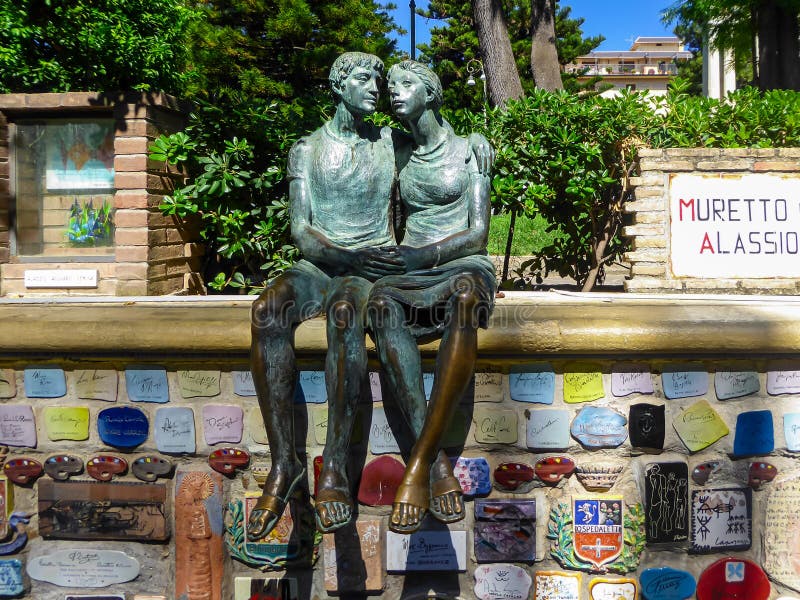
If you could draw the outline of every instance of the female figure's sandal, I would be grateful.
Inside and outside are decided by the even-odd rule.
[[[428,510],[430,502],[430,494],[427,486],[420,486],[403,483],[398,487],[393,506],[392,514],[389,521],[389,528],[393,531],[400,533],[412,533],[420,528],[422,522]],[[407,510],[403,511],[404,507],[417,509],[418,513],[412,523],[408,523],[408,514]],[[406,519],[406,523],[403,523],[403,515],[400,511],[405,512]]]
[[[255,517],[260,516],[260,513],[265,512],[271,515],[265,521],[264,525],[260,530],[255,532],[248,530],[247,536],[251,541],[255,541],[264,537],[272,530],[280,519],[290,498],[292,497],[297,487],[306,478],[306,470],[302,469],[289,486],[284,496],[282,497],[265,492],[259,497],[250,513],[250,522]]]

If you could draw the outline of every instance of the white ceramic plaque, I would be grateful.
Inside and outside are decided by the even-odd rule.
[[[671,271],[677,277],[730,278],[745,278],[800,277],[800,205],[797,201],[797,190],[800,185],[798,174],[784,175],[756,174],[734,175],[729,173],[699,174],[678,173],[669,175]]]
[[[385,410],[380,407],[374,407],[372,414],[372,419],[369,434],[369,444],[370,450],[373,454],[396,453],[400,453],[400,448],[387,418]]]
[[[386,538],[387,550],[387,571],[392,572],[421,571],[466,571],[466,531],[436,530],[420,530],[412,534],[402,534],[389,531]]]
[[[26,288],[97,288],[98,273],[97,269],[47,269],[45,270],[24,270],[24,283]]]
[[[380,373],[376,372],[370,372],[369,374],[370,390],[373,403],[374,402],[381,402],[383,398],[382,397],[382,388],[381,384]]]
[[[647,394],[654,394],[654,388],[652,379],[648,365],[637,363],[617,363],[612,367],[611,384],[611,388],[612,394],[616,397],[623,397],[634,393]]]
[[[248,397],[256,396],[257,395],[254,384],[252,375],[249,370],[245,370],[241,371],[233,371],[232,376],[234,388],[234,393],[239,396]]]
[[[525,569],[512,564],[498,563],[478,567],[474,572],[475,582],[474,591],[476,596],[481,600],[526,600],[529,596],[532,580],[530,576]]]
[[[800,393],[800,364],[795,362],[790,363],[780,363],[773,366],[767,371],[767,391],[769,395],[794,394]]]
[[[474,402],[503,402],[503,376],[501,373],[487,372],[476,372],[474,376]]]
[[[97,588],[130,581],[138,576],[140,569],[139,561],[121,551],[93,549],[68,549],[30,559],[27,566],[27,572],[31,578],[64,587],[76,587]]]
[[[714,381],[716,395],[719,400],[724,400],[741,397],[757,393],[760,388],[758,373],[751,371],[716,371]]]

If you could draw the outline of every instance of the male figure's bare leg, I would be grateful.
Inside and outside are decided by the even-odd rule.
[[[254,540],[261,538],[270,532],[280,518],[290,497],[305,476],[305,466],[296,455],[295,446],[293,404],[297,374],[293,341],[293,332],[297,324],[319,312],[322,291],[320,283],[293,272],[289,272],[274,280],[253,304],[251,322],[251,370],[268,439],[272,463],[262,494],[251,513],[248,525],[248,536]]]
[[[349,445],[363,384],[367,376],[367,355],[365,345],[365,307],[371,284],[367,280],[357,277],[346,277],[334,280],[328,294],[327,323],[328,352],[326,358],[326,382],[329,406],[325,449],[323,453],[323,464],[318,483],[315,506],[317,526],[320,531],[331,532],[347,524],[351,519],[354,505],[346,471],[348,462]]]

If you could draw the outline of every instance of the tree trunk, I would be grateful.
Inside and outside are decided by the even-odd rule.
[[[798,19],[799,12],[797,8],[790,8],[775,0],[761,0],[758,5],[759,86],[762,90],[777,89],[787,89],[800,90],[800,45]]]
[[[472,0],[474,19],[477,35],[479,41],[486,76],[490,102],[495,106],[502,106],[510,99],[520,99],[524,94],[514,58],[507,28],[506,20],[500,0]]]
[[[531,66],[535,86],[551,91],[563,89],[561,74],[556,45],[555,22],[555,0],[531,0],[532,30]]]

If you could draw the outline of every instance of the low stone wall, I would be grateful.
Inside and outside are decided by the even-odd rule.
[[[645,499],[645,476],[652,463],[681,463],[689,470],[713,460],[720,464],[705,486],[688,481],[688,502],[699,489],[747,488],[750,462],[767,461],[777,468],[779,478],[752,492],[751,546],[732,555],[776,570],[775,551],[797,558],[779,531],[787,528],[766,512],[773,498],[800,500],[800,492],[779,497],[772,494],[800,478],[800,464],[790,415],[800,413],[800,365],[792,361],[800,348],[800,300],[786,297],[734,297],[603,295],[557,293],[509,293],[499,301],[489,329],[480,332],[478,374],[471,400],[460,404],[457,419],[468,426],[451,455],[487,459],[490,473],[504,462],[532,464],[548,456],[567,456],[585,471],[599,466],[622,467],[617,481],[608,492],[588,492],[574,474],[551,486],[536,480],[529,492],[518,494],[493,489],[481,499],[536,500],[535,562],[514,562],[531,576],[546,571],[568,571],[555,560],[549,531],[572,532],[559,507],[575,498],[607,498],[610,506],[620,495],[632,519],[639,513],[649,526],[653,521],[652,504],[636,512]],[[0,390],[0,408],[33,407],[38,444],[12,448],[8,459],[31,458],[41,461],[55,454],[72,454],[86,460],[98,454],[115,454],[131,461],[146,454],[170,459],[182,474],[205,469],[209,454],[222,446],[235,446],[252,454],[251,468],[269,465],[269,456],[254,397],[236,394],[235,376],[248,365],[250,298],[175,298],[69,299],[0,301],[0,369],[13,369],[12,385]],[[475,598],[475,579],[487,565],[476,563],[474,499],[466,501],[466,520],[448,526],[456,546],[465,539],[465,569],[418,575],[384,571],[398,552],[386,535],[389,507],[358,506],[358,523],[377,522],[380,533],[377,543],[370,537],[372,556],[358,557],[350,534],[331,536],[315,564],[264,573],[226,556],[221,563],[222,599],[251,598],[234,590],[236,578],[286,577],[297,581],[297,598],[322,598],[349,590],[336,587],[332,548],[338,553],[338,577],[369,578],[379,598]],[[175,501],[177,479],[166,479],[169,540],[153,542],[43,539],[36,505],[49,477],[31,485],[14,486],[16,510],[33,513],[27,546],[14,556],[25,565],[61,550],[117,549],[140,561],[138,578],[99,590],[65,588],[29,579],[24,599],[61,600],[70,592],[176,596],[176,560],[181,561],[177,540],[186,538],[185,506]],[[591,450],[570,437],[564,450],[530,450],[541,429],[528,423],[552,409],[572,423],[583,407],[605,407],[628,419],[632,405],[644,403],[664,408],[666,428],[663,450],[644,453],[627,439],[617,447]],[[724,546],[701,554],[689,554],[690,538],[701,544],[699,532],[685,541],[644,547],[638,567],[633,561],[626,576],[637,580],[645,569],[668,566],[690,572],[696,580],[712,563],[731,554]],[[139,408],[151,423],[146,440],[128,452],[103,444],[98,433],[97,414],[110,407]],[[163,408],[193,409],[196,451],[172,456],[159,451],[154,424]],[[673,425],[705,401],[730,432],[708,446],[691,453]],[[361,405],[363,435],[353,449],[357,469],[374,461],[377,441],[390,442],[393,436],[379,426],[383,408],[392,406],[385,389],[383,395]],[[774,432],[774,447],[754,457],[733,455],[745,432],[736,429],[740,414],[766,410]],[[143,365],[167,370],[168,403],[133,402],[125,371]],[[551,405],[511,399],[511,371],[532,371],[529,364],[547,364],[553,375],[552,394],[538,397]],[[313,460],[323,452],[320,440],[326,404],[297,404],[295,419],[311,473]],[[213,424],[204,419],[204,408],[213,405],[241,408],[244,421],[242,443],[207,443]],[[47,408],[86,407],[89,413],[88,440],[52,440]],[[324,367],[325,323],[317,318],[297,330],[297,349],[303,370],[318,371]],[[26,397],[25,369],[64,369],[67,393],[56,399]],[[85,370],[109,370],[120,377],[115,400],[81,399],[79,380]],[[221,479],[222,507],[242,499],[246,490],[258,491],[251,469]],[[220,394],[186,397],[187,371],[218,378]],[[778,573],[769,598],[792,594],[786,583],[798,587],[799,577]],[[425,369],[432,369],[437,344],[423,346]],[[595,575],[583,573],[580,588],[584,599]],[[129,473],[103,486],[138,481]],[[379,370],[370,343],[370,371]],[[200,557],[205,546],[197,545],[192,556]],[[423,528],[442,530],[429,519]],[[745,395],[730,398],[731,386]],[[70,480],[91,481],[85,473]],[[644,543],[644,528],[634,535]],[[687,520],[693,512],[682,506]]]
[[[44,290],[46,295],[156,295],[201,290],[203,285],[197,272],[202,251],[190,228],[179,228],[176,219],[162,215],[158,207],[164,195],[169,193],[183,177],[180,173],[165,171],[163,163],[156,163],[148,158],[148,145],[161,134],[183,129],[187,107],[166,94],[108,94],[84,92],[0,95],[0,295],[42,295],[42,290],[25,289],[24,272],[39,269],[96,269],[98,286],[92,291],[65,288]],[[110,117],[115,120],[113,202],[115,231],[115,246],[112,260],[104,262],[21,262],[10,254],[9,210],[13,199],[11,195],[9,144],[9,123],[17,119],[34,118],[77,118]]]
[[[800,148],[764,149],[739,148],[729,149],[698,148],[678,149],[639,149],[640,176],[631,179],[631,183],[635,188],[635,200],[624,205],[630,221],[622,233],[631,240],[632,249],[625,257],[632,265],[632,276],[625,283],[626,292],[707,293],[796,294],[800,288],[800,278],[797,273],[768,273],[756,277],[743,265],[751,250],[764,246],[763,254],[774,254],[772,261],[783,260],[796,263],[797,247],[786,253],[768,252],[762,238],[756,237],[757,246],[750,243],[747,226],[742,227],[742,241],[738,247],[735,239],[724,239],[722,245],[711,229],[709,238],[689,239],[676,236],[672,229],[677,223],[671,220],[670,187],[673,176],[686,174],[705,175],[709,181],[732,180],[743,176],[760,174],[800,181]],[[741,261],[741,267],[735,265],[726,272],[711,267],[702,275],[685,275],[674,268],[677,244],[690,244],[699,260],[712,255],[730,254],[729,258]],[[795,238],[800,225],[800,215],[796,214],[797,197],[785,197],[790,209],[788,216]],[[691,199],[708,199],[706,190],[695,189]],[[725,225],[726,213],[720,207],[718,223]],[[744,213],[734,211],[733,218],[742,222]],[[734,200],[744,209],[748,207],[738,195]],[[757,207],[758,199],[765,196],[755,196]],[[758,190],[768,195],[768,190]]]

